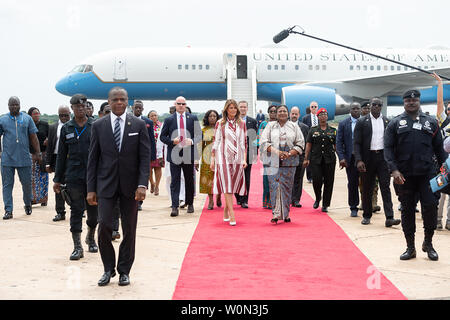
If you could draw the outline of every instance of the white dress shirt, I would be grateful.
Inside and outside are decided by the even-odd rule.
[[[120,151],[122,144],[126,119],[126,112],[125,112],[119,117],[114,114],[111,111],[110,115],[112,128],[112,132],[114,133],[115,123],[116,119],[119,118],[121,119],[119,123],[121,132],[120,133],[120,147],[119,151]]]
[[[185,141],[182,142],[181,146],[184,147],[192,145],[192,143],[190,137],[191,136],[188,136],[189,133],[186,128],[187,126],[187,112],[185,112],[182,114],[181,114],[178,112],[176,112],[177,119],[178,137],[182,136],[181,135],[180,124],[180,120],[181,116],[183,116],[184,130],[183,136]]]
[[[311,113],[311,127],[317,126],[319,123],[318,118],[316,114]]]
[[[54,154],[58,154],[58,148],[59,144],[60,134],[61,129],[64,124],[64,123],[61,122],[61,120],[58,120],[57,135],[56,143],[55,145]]]
[[[370,116],[372,127],[372,138],[370,146],[370,150],[379,150],[384,149],[384,121],[381,115],[377,118],[373,117],[373,116],[370,112]]]

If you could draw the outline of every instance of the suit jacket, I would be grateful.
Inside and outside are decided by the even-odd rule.
[[[310,127],[302,122],[301,121],[299,118],[297,121],[298,126],[299,126],[304,138],[305,144],[305,149],[304,147],[302,155],[300,155],[300,158],[304,158],[306,146],[306,140],[308,136],[310,128]],[[302,165],[302,163],[299,164]]]
[[[54,153],[56,145],[57,137],[57,131],[59,122],[57,122],[49,126],[48,139],[46,153],[46,160],[45,158],[46,165],[49,165],[52,169],[54,171],[56,163],[56,156]]]
[[[177,111],[174,114],[167,118],[166,118],[162,127],[160,135],[160,139],[163,143],[167,145],[167,159],[168,163],[181,164],[176,161],[172,161],[172,153],[176,154],[178,155],[182,148],[179,144],[174,146],[173,140],[179,136],[178,132],[177,115]],[[193,139],[193,145],[190,146],[190,164],[194,164],[194,160],[200,160],[197,143],[202,142],[202,132],[200,124],[196,116],[187,112],[184,113],[186,121],[185,126],[187,138]],[[187,149],[186,147],[182,149]]]
[[[306,114],[304,117],[303,115],[302,122],[305,124],[310,128],[311,128],[312,124],[311,114]]]
[[[354,131],[353,151],[355,159],[355,165],[359,161],[367,162],[371,156],[370,153],[370,146],[372,138],[372,126],[370,114],[359,118],[356,124]],[[389,121],[387,118],[381,115],[383,120],[385,131]]]
[[[148,129],[148,133],[150,141],[151,149],[151,153],[150,157],[151,161],[156,160],[156,143],[154,135],[154,128],[153,121],[146,117],[142,116],[141,116],[140,120],[141,119],[145,121],[147,129]]]
[[[117,149],[113,136],[113,131],[110,115],[104,116],[93,123],[89,153],[87,173],[87,192],[97,192],[97,198],[112,198],[117,191],[127,197],[133,198],[136,190],[139,185],[148,187],[148,183],[150,164],[150,141],[145,121],[127,113],[120,153]]]
[[[256,145],[254,145],[255,142],[257,138],[258,125],[257,120],[248,116],[246,117],[247,137],[247,164],[252,164],[257,161],[257,150]]]
[[[352,122],[351,116],[346,119],[340,122],[338,128],[337,135],[336,148],[339,160],[345,159],[348,165],[350,165],[352,153],[353,153],[353,149],[352,126]],[[356,130],[356,125],[355,128]]]

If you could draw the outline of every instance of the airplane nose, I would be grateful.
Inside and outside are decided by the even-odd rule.
[[[68,89],[69,85],[69,81],[68,77],[64,77],[56,83],[55,87],[58,92],[62,94],[67,94]]]

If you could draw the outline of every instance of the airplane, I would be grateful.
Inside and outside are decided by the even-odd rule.
[[[415,88],[421,90],[421,104],[435,103],[437,93],[436,80],[428,74],[368,55],[341,48],[318,48],[314,49],[300,48],[198,48],[185,47],[181,48],[125,48],[100,53],[83,60],[55,85],[56,91],[68,96],[83,92],[89,99],[106,99],[110,89],[117,86],[125,88],[128,93],[130,106],[136,100],[173,100],[182,95],[189,100],[223,100],[230,98],[249,101],[249,115],[256,115],[256,101],[264,101],[285,104],[290,108],[298,105],[302,116],[312,100],[319,102],[319,106],[327,109],[329,121],[337,115],[348,114],[351,102],[358,102],[379,96],[384,102],[384,114],[386,106],[403,105],[402,95],[407,89]],[[437,73],[449,77],[450,73],[449,49],[441,48],[424,49],[372,49],[370,52],[389,59]],[[450,99],[450,87],[444,81],[444,100]]]

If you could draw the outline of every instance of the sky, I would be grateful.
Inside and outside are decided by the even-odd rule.
[[[96,53],[118,48],[137,47],[256,47],[271,45],[273,36],[282,30],[298,24],[309,34],[358,48],[426,48],[434,46],[450,47],[450,38],[445,34],[449,26],[450,1],[442,0],[418,1],[414,0],[404,1],[381,0],[373,1],[313,1],[291,0],[265,1],[217,0],[162,1],[130,0],[126,1],[112,0],[48,0],[32,1],[0,0],[0,52],[2,71],[0,97],[1,114],[7,112],[7,102],[10,96],[19,96],[23,111],[34,105],[43,113],[56,114],[59,105],[69,105],[70,98],[57,92],[55,88],[56,82],[63,77],[81,60]],[[304,37],[292,35],[282,42],[285,47],[300,48],[325,47],[325,43]],[[211,108],[221,110],[224,101],[188,101],[193,111],[203,112]],[[161,113],[166,112],[172,101],[144,101],[145,112],[154,109]],[[267,102],[258,102],[257,108],[267,109]],[[96,112],[103,101],[93,100]]]

